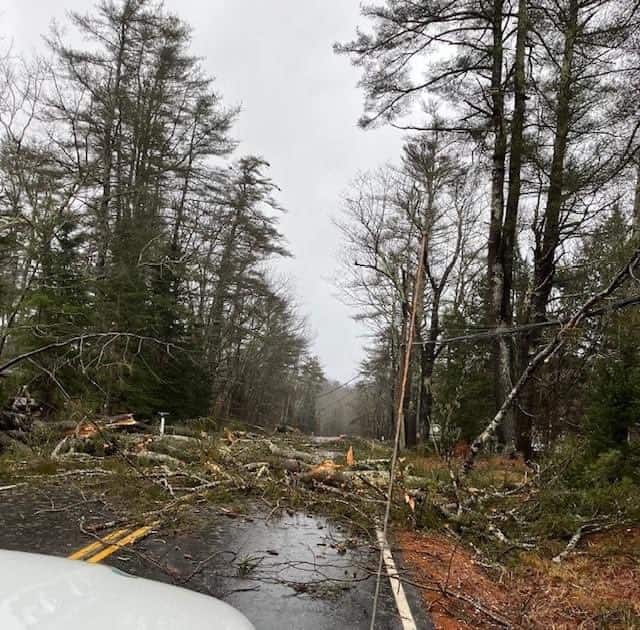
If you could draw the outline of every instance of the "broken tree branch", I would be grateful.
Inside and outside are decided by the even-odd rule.
[[[583,536],[589,533],[594,533],[606,530],[613,526],[610,524],[586,523],[580,526],[572,536],[564,550],[552,558],[552,562],[559,564],[577,547]]]
[[[101,339],[105,339],[110,342],[118,338],[134,339],[140,342],[149,342],[167,348],[168,351],[174,349],[181,350],[178,346],[150,336],[143,336],[128,332],[110,331],[112,332],[88,333],[53,342],[23,353],[12,358],[0,365],[0,374],[2,374],[17,364],[49,351],[61,348],[78,343],[82,343],[88,340]]]
[[[594,295],[563,325],[550,342],[546,345],[533,357],[520,377],[507,396],[497,413],[485,429],[473,442],[464,463],[462,474],[466,474],[472,469],[477,455],[487,442],[492,438],[504,419],[508,410],[533,374],[543,363],[547,362],[562,348],[566,341],[568,333],[576,328],[583,320],[595,305],[605,299],[632,277],[633,271],[640,261],[640,245],[624,266],[605,289]]]

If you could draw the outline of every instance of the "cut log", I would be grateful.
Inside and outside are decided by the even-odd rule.
[[[349,482],[343,474],[340,466],[331,461],[326,461],[314,467],[301,475],[301,480],[306,483],[312,482],[312,481],[330,485],[343,485]]]
[[[185,462],[170,455],[151,451],[135,452],[131,451],[126,453],[126,455],[131,456],[153,463],[160,463],[170,465],[176,467],[180,467],[184,466]]]
[[[355,462],[350,468],[357,471],[373,471],[377,470],[382,471],[388,471],[390,466],[390,459],[369,459]]]
[[[389,481],[389,472],[384,470],[343,470],[342,476],[351,481],[356,485],[372,485],[377,487],[386,491]],[[427,481],[425,478],[414,476],[405,476],[397,480],[406,488],[423,489]]]
[[[82,439],[92,438],[99,435],[104,431],[123,430],[130,430],[139,426],[139,424],[134,418],[132,414],[123,414],[123,415],[111,417],[111,418],[95,420],[81,420],[69,434],[73,434],[74,437]]]
[[[130,429],[133,427],[137,427],[139,424],[134,418],[133,414],[125,414],[107,419],[104,425],[105,428],[110,430],[119,429]]]
[[[268,443],[270,452],[274,455],[287,459],[299,460],[311,464],[318,464],[322,463],[322,459],[316,455],[301,451],[280,448],[271,442]]]
[[[295,473],[300,473],[309,470],[310,465],[295,459],[282,459],[277,462],[278,466],[284,470]]]

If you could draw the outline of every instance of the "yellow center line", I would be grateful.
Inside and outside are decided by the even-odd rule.
[[[152,530],[154,525],[150,525],[141,527],[118,541],[118,542],[107,547],[87,560],[88,563],[98,563],[126,545],[131,544],[147,535]]]
[[[68,556],[69,559],[79,560],[89,556],[103,547],[116,541],[130,531],[130,528],[125,528],[112,532],[103,538],[80,549]]]

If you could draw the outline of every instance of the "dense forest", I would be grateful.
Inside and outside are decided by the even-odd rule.
[[[500,410],[500,416],[482,440],[530,456],[569,434],[587,435],[597,452],[625,448],[638,429],[640,348],[637,275],[623,271],[637,251],[640,220],[640,76],[639,19],[637,2],[609,0],[416,2],[394,1],[362,7],[367,26],[352,42],[335,45],[337,52],[348,56],[359,69],[366,98],[361,126],[392,125],[408,134],[401,156],[355,178],[338,224],[343,234],[342,289],[345,298],[370,331],[370,341],[357,390],[356,417],[366,417],[363,428],[373,435],[391,435],[398,402],[398,376],[406,351],[412,310],[416,322],[403,401],[403,441],[409,447],[421,441],[445,450],[460,441],[471,442]],[[560,332],[559,346],[540,359],[535,359]],[[578,312],[581,325],[564,326]],[[501,409],[516,386],[515,396]]]
[[[277,222],[283,210],[265,157],[238,154],[232,131],[239,110],[226,105],[190,48],[189,26],[157,4],[144,0],[100,3],[89,15],[70,14],[67,25],[50,29],[46,59],[19,59],[9,51],[2,58],[0,100],[0,366],[2,399],[34,398],[51,417],[78,408],[104,413],[134,412],[145,418],[164,410],[181,419],[207,415],[259,423],[289,423],[309,431],[390,437],[401,407],[403,445],[425,444],[445,450],[462,441],[471,442],[500,411],[500,419],[483,440],[530,457],[567,433],[588,434],[604,449],[623,447],[636,431],[640,345],[634,272],[580,316],[580,325],[567,332],[564,325],[591,297],[607,287],[635,252],[640,221],[638,15],[635,3],[612,0],[426,3],[395,1],[362,8],[368,29],[335,48],[359,67],[366,101],[361,126],[393,125],[406,137],[402,155],[354,178],[336,222],[343,237],[339,289],[369,333],[366,358],[354,383],[329,383],[310,347],[308,328],[286,283],[272,273],[271,261],[290,254]],[[513,387],[560,329],[563,341],[525,379],[511,398]],[[402,363],[410,358],[404,394],[399,402]]]
[[[302,426],[314,416],[315,393],[323,377],[318,360],[310,354],[307,327],[285,283],[270,272],[269,261],[290,254],[278,227],[278,188],[269,175],[269,163],[261,156],[237,155],[232,128],[239,111],[226,105],[190,49],[189,27],[157,3],[144,0],[100,3],[89,15],[69,14],[68,23],[48,33],[46,59],[19,59],[9,50],[0,62],[0,356],[2,398],[27,397],[41,404],[46,415],[69,413],[69,408],[110,413],[133,411],[143,418],[164,410],[179,418],[209,415],[246,417],[256,422],[275,422],[295,417]]]

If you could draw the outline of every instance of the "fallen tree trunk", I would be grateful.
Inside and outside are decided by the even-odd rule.
[[[371,459],[365,460],[357,461],[349,467],[355,471],[365,471],[384,470],[388,471],[390,464],[390,459]]]
[[[324,462],[310,469],[301,475],[301,480],[306,483],[312,482],[318,482],[329,485],[345,485],[348,481],[341,468],[341,467],[332,462]]]
[[[78,438],[71,436],[65,436],[56,446],[51,454],[51,459],[57,459],[69,455],[84,455],[92,457],[103,457],[115,454],[117,450],[117,445],[112,441],[99,436],[91,438]]]
[[[289,449],[283,449],[270,442],[268,444],[270,452],[274,455],[287,459],[299,460],[311,464],[320,464],[323,460],[316,455],[302,451],[300,451]]]
[[[580,541],[584,530],[584,526],[580,526],[571,538],[569,542],[563,551],[553,557],[552,561],[559,564],[576,548]]]
[[[124,455],[135,457],[143,461],[154,463],[158,463],[170,465],[176,467],[181,467],[185,465],[185,462],[170,455],[151,451],[136,452],[128,451]]]
[[[77,421],[69,420],[57,420],[53,421],[47,420],[42,420],[38,419],[33,421],[32,428],[35,429],[58,431],[61,433],[69,431],[70,432],[74,430],[77,426]]]
[[[613,526],[609,524],[586,523],[588,524],[581,525],[572,536],[564,550],[552,558],[552,562],[559,564],[567,557],[568,557],[577,546],[585,535],[592,533],[600,532],[608,529]]]

